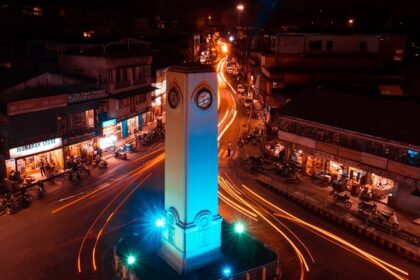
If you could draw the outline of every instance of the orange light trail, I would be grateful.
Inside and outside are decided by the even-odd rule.
[[[85,243],[90,232],[93,228],[95,225],[103,215],[107,209],[111,206],[114,201],[119,198],[122,193],[129,187],[131,183],[135,181],[138,177],[136,177],[127,184],[127,187],[122,189],[122,190],[118,193],[113,198],[99,214],[86,232],[82,240],[81,244],[79,248],[77,263],[78,271],[80,273],[82,272],[81,263],[81,256]],[[141,175],[142,174],[138,175],[141,176]]]
[[[153,174],[149,173],[136,187],[131,190],[129,194],[124,197],[124,198],[118,205],[115,209],[108,217],[106,221],[98,233],[96,239],[95,243],[92,250],[92,266],[95,272],[97,270],[96,259],[96,249],[101,237],[102,233],[111,220],[115,213],[117,213],[119,210],[137,189]]]
[[[116,195],[113,198],[103,209],[96,218],[87,231],[84,236],[80,246],[79,249],[77,263],[78,272],[80,273],[82,272],[81,261],[81,257],[83,249],[89,234],[93,228],[99,220],[104,214],[107,209],[111,206],[114,201],[120,197],[122,193],[128,189],[132,182],[133,182],[147,170],[160,161],[164,159],[164,154],[162,154],[157,157],[154,159],[158,159],[156,163],[152,161],[150,162],[145,166],[142,167],[134,172],[141,173],[141,174],[132,179],[127,185],[128,186],[124,188]],[[109,222],[113,215],[115,211],[108,216],[107,221],[108,222]]]
[[[318,227],[298,218],[297,217],[282,209],[277,206],[259,195],[246,186],[244,185],[242,186],[250,193],[268,205],[273,209],[282,213],[289,217],[296,222],[314,230],[315,231],[353,250],[352,252],[360,256],[381,268],[396,278],[402,280],[409,276],[408,272],[407,272],[372,255],[350,243],[343,239],[328,231]],[[394,272],[393,269],[399,273],[407,277],[403,277]],[[276,213],[274,214],[278,216],[283,216]]]
[[[111,185],[111,183],[106,183],[102,185],[104,186],[99,187],[91,192],[72,201],[62,206],[52,210],[50,214],[56,214],[56,213],[61,211],[91,196]],[[135,161],[139,161],[156,153],[159,152],[165,148],[163,147],[160,148],[143,156],[139,158],[135,159]],[[134,170],[126,174],[118,176],[119,177],[114,178],[114,181],[117,181],[124,177],[130,176],[135,173],[139,171],[138,170]]]
[[[308,273],[309,271],[309,267],[305,258],[302,253],[293,241],[279,228],[267,218],[257,209],[252,205],[246,201],[233,191],[229,185],[224,178],[219,176],[219,181],[219,185],[233,197],[237,200],[251,209],[260,217],[284,238],[286,239],[286,240],[292,247],[298,257],[300,262],[299,263],[301,268],[301,272],[300,279],[304,279],[304,271],[305,269]]]

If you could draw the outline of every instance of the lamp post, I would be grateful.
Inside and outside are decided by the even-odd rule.
[[[244,5],[242,4],[238,4],[236,8],[237,8],[238,14],[238,26],[242,25],[241,24],[241,14],[244,9]]]

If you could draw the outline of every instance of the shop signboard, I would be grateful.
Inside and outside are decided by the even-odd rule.
[[[62,139],[60,138],[54,138],[56,139],[52,139],[39,142],[27,145],[14,148],[13,148],[9,150],[10,158],[21,158],[26,156],[40,153],[46,151],[61,147],[62,145]]]
[[[105,89],[101,89],[103,90],[95,90],[83,92],[80,92],[69,94],[68,98],[68,102],[71,103],[73,103],[83,101],[90,100],[107,97],[107,94]]]
[[[7,105],[7,115],[10,116],[26,113],[37,111],[63,107],[67,106],[67,95],[58,95],[56,96],[52,96],[36,98],[22,100],[10,102]]]
[[[111,120],[103,121],[102,124],[102,128],[106,128],[112,126],[116,124],[116,119],[109,119]]]

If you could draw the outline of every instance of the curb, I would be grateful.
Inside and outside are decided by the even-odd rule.
[[[396,242],[383,237],[375,232],[371,230],[364,225],[360,225],[352,222],[338,215],[328,211],[314,204],[308,202],[281,189],[275,187],[259,179],[255,179],[258,183],[266,188],[291,200],[301,205],[334,222],[338,223],[343,226],[377,243],[386,249],[396,252],[399,255],[409,259],[418,263],[420,263],[420,256],[416,255],[412,250],[408,250]]]

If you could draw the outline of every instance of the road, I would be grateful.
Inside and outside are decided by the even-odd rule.
[[[79,184],[70,184],[65,177],[47,186],[47,194],[41,201],[34,201],[32,206],[13,215],[0,217],[0,267],[1,279],[112,279],[109,269],[111,265],[109,257],[113,247],[122,237],[137,234],[139,238],[151,244],[159,240],[152,223],[163,207],[164,170],[164,151],[162,142],[147,147],[139,153],[131,153],[128,161],[110,160],[109,170],[94,170],[92,177],[84,177]],[[219,154],[220,184],[219,193],[221,214],[228,222],[240,219],[246,222],[249,232],[278,252],[286,279],[403,279],[404,274],[388,267],[385,263],[391,263],[409,273],[411,279],[420,279],[418,267],[407,261],[321,219],[310,212],[280,197],[276,196],[254,183],[240,164],[241,155],[236,144],[237,137],[245,128],[248,119],[237,98],[232,92],[233,88],[224,81],[222,75],[222,61],[218,68],[221,79],[219,91],[221,99],[219,110],[219,129],[220,145]],[[384,261],[380,261],[363,253],[348,245],[353,244]],[[226,148],[228,141],[232,142],[232,155],[228,158]],[[394,277],[387,269],[393,271]]]

